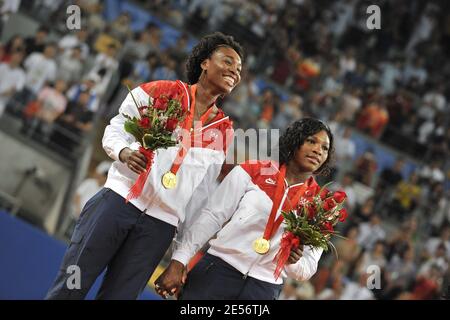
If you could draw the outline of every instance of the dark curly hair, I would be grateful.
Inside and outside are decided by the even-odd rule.
[[[303,118],[305,119],[298,120],[292,123],[281,136],[279,140],[279,160],[280,164],[286,164],[294,158],[296,152],[303,144],[307,138],[321,131],[326,131],[330,141],[330,144],[328,152],[328,156],[326,160],[318,170],[313,173],[320,175],[329,175],[331,170],[329,166],[331,160],[333,156],[334,151],[333,134],[328,126],[320,120],[312,118]]]
[[[210,58],[213,53],[220,47],[227,46],[235,50],[243,61],[244,56],[243,49],[239,43],[235,41],[233,37],[224,34],[220,32],[216,32],[211,34],[204,36],[197,45],[193,48],[191,53],[187,60],[186,67],[186,73],[189,84],[193,84],[197,83],[202,71],[201,64],[205,59]]]

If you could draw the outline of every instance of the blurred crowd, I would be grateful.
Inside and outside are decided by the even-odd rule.
[[[31,15],[42,24],[33,37],[12,36],[0,46],[0,117],[5,111],[23,121],[22,133],[46,145],[62,147],[70,153],[80,145],[81,137],[91,131],[96,118],[108,119],[115,114],[127,91],[126,87],[157,79],[185,79],[183,67],[189,51],[189,39],[217,30],[232,35],[243,44],[247,54],[241,84],[220,104],[231,115],[237,128],[286,128],[292,120],[305,116],[313,116],[328,122],[336,137],[336,159],[331,178],[348,193],[349,220],[340,227],[346,238],[336,241],[339,260],[330,253],[323,256],[317,274],[307,282],[287,281],[282,294],[282,299],[439,299],[449,292],[450,226],[449,177],[450,117],[449,89],[450,61],[444,53],[450,51],[450,4],[444,1],[377,1],[382,13],[381,30],[368,30],[366,26],[368,0],[315,1],[309,0],[244,1],[230,0],[198,1],[131,1],[180,31],[172,45],[163,46],[163,33],[159,24],[150,22],[136,32],[132,28],[132,15],[124,11],[111,21],[104,19],[105,2],[97,0],[71,1],[82,8],[82,30],[67,33],[66,10],[59,10],[70,1],[32,1],[32,7],[17,6],[16,10]],[[358,156],[352,136],[355,132],[366,135],[376,145],[394,147],[401,155],[392,166],[380,168],[372,149]],[[404,175],[404,167],[408,157],[420,164],[408,177]],[[380,280],[369,290],[366,282],[372,282],[373,266],[379,267]],[[2,9],[3,24],[9,18]],[[49,16],[53,24],[48,27]]]

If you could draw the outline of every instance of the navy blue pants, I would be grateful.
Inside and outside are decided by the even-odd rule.
[[[194,267],[189,273],[179,299],[184,300],[276,300],[281,292],[282,285],[266,282],[250,277],[246,277],[236,269],[221,259],[207,253]]]
[[[97,277],[107,268],[101,287],[96,297],[98,299],[136,299],[144,289],[149,279],[170,245],[175,234],[176,227],[143,213],[130,203],[125,203],[125,199],[110,189],[104,188],[87,202],[82,211],[76,225],[69,245],[54,283],[47,294],[46,299],[84,299]],[[79,267],[80,273],[80,288],[74,288],[70,278],[75,273],[69,267],[73,265]],[[72,285],[68,286],[68,280]]]

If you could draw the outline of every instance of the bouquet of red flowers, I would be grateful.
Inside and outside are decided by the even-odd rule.
[[[151,91],[147,102],[138,103],[132,93],[129,87],[127,87],[139,112],[139,118],[123,114],[126,119],[124,126],[124,130],[134,136],[137,141],[141,143],[140,152],[146,156],[147,160],[146,171],[140,174],[137,180],[130,190],[126,200],[128,201],[139,196],[143,189],[144,185],[152,166],[155,150],[161,148],[165,149],[176,145],[179,141],[179,137],[175,132],[181,122],[185,119],[187,112],[181,102],[183,95],[183,90],[178,84],[174,85],[168,82],[166,85],[160,85],[156,87]]]
[[[330,183],[326,184],[322,189],[311,177],[306,183],[308,187],[302,197],[300,198],[298,206],[287,212],[282,212],[284,219],[285,226],[280,248],[274,260],[276,263],[276,269],[274,273],[275,278],[277,279],[288,259],[292,249],[297,248],[300,244],[314,246],[312,247],[323,248],[326,252],[331,246],[336,254],[336,250],[330,240],[332,235],[338,235],[334,228],[339,221],[342,222],[347,218],[347,210],[343,208],[346,197],[345,192],[341,191],[332,192],[326,188]]]

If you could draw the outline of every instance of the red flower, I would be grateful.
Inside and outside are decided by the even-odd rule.
[[[139,126],[143,128],[150,128],[151,125],[150,122],[149,118],[145,117],[139,120]]]
[[[162,97],[156,98],[154,101],[153,107],[156,109],[161,110],[163,111],[167,109],[168,104],[168,100],[167,97],[163,96]]]
[[[344,208],[342,208],[339,212],[339,220],[340,222],[344,222],[348,216],[347,210]]]
[[[319,192],[321,187],[316,184],[313,185],[308,187],[308,188],[305,192],[305,196],[309,198],[316,196]]]
[[[330,222],[326,222],[324,223],[323,224],[323,230],[327,232],[331,232],[330,233],[334,232],[333,226]]]
[[[176,128],[178,124],[178,120],[176,119],[168,119],[166,125],[166,129],[169,131],[173,132]]]
[[[345,200],[347,196],[345,192],[343,191],[336,191],[333,195],[334,200],[338,203],[341,203]]]
[[[317,212],[315,205],[310,205],[307,207],[308,215],[308,219],[310,220],[314,218]]]
[[[320,194],[320,198],[323,200],[327,197],[329,192],[331,192],[326,188],[324,188]]]
[[[327,198],[329,199],[326,199],[324,204],[323,207],[325,211],[329,211],[333,209],[336,205],[335,201],[331,198]]]

